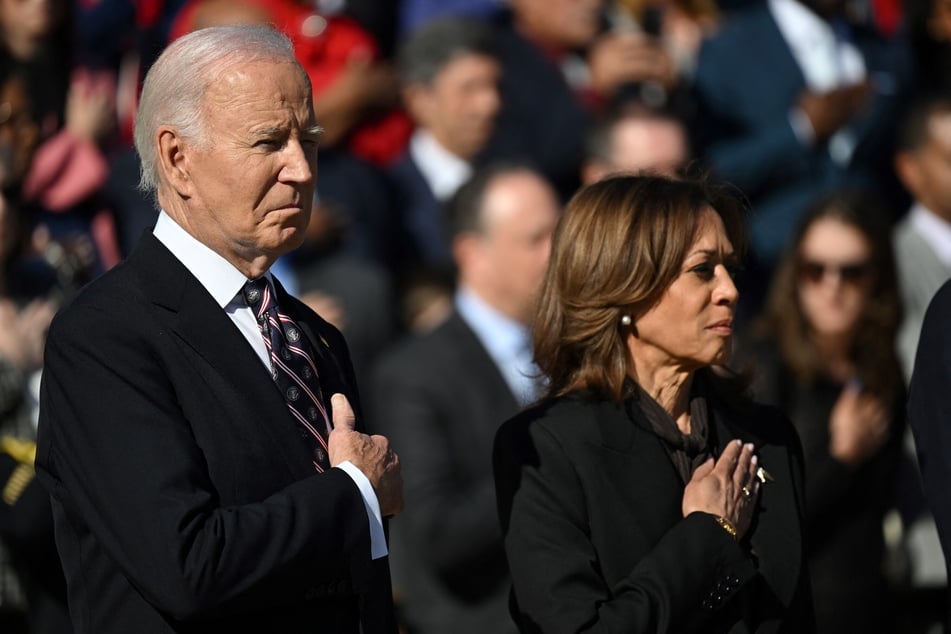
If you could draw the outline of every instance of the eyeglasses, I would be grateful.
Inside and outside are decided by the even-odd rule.
[[[867,279],[871,272],[871,265],[868,261],[839,263],[822,262],[813,260],[802,260],[799,265],[799,273],[801,278],[812,283],[819,283],[828,274],[836,275],[843,283],[855,285]]]

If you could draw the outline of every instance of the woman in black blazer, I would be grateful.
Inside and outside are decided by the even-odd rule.
[[[535,359],[549,381],[547,398],[503,425],[496,438],[494,461],[499,510],[513,582],[512,613],[522,632],[809,632],[815,628],[800,534],[803,514],[801,449],[793,428],[778,411],[746,401],[734,378],[721,368],[730,352],[737,293],[732,277],[742,243],[742,216],[734,197],[700,183],[647,176],[611,178],[581,190],[570,202],[557,231],[535,324]]]

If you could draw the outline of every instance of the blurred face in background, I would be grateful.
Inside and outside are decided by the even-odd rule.
[[[30,165],[33,153],[37,143],[39,130],[31,115],[26,87],[19,79],[11,78],[0,86],[0,186],[7,186],[22,182]]]
[[[63,16],[63,0],[0,0],[0,26],[3,30],[4,38],[8,40],[12,39],[18,42],[37,40],[49,35],[56,27]],[[29,54],[29,51],[15,50],[19,47],[14,46],[13,55]]]
[[[932,12],[928,24],[929,30],[932,36],[936,40],[951,43],[951,0],[934,0],[932,7]]]
[[[555,191],[543,178],[527,170],[502,174],[494,178],[484,193],[481,231],[457,237],[455,248],[462,282],[474,290],[489,304],[512,319],[527,324],[532,318],[549,260],[552,236],[560,213],[560,206]]]
[[[604,0],[510,0],[516,23],[529,37],[549,46],[564,48],[581,48],[587,46],[599,32],[601,25],[601,11],[604,4]]]
[[[447,63],[434,78],[431,85],[414,84],[407,87],[405,94],[408,108],[419,124],[430,132],[443,147],[461,158],[470,159],[483,149],[491,134],[500,105],[498,86],[500,71],[498,62],[492,57],[479,54],[461,54]]]
[[[610,156],[607,161],[603,159],[595,159],[587,162],[583,169],[582,179],[586,184],[598,181],[613,173],[627,172],[632,173],[647,171],[670,177],[676,177],[689,160],[689,151],[686,131],[684,125],[676,120],[663,117],[650,117],[632,116],[620,120],[613,127],[610,133]]]
[[[798,266],[798,287],[799,303],[806,320],[816,335],[824,337],[849,336],[853,333],[869,300],[874,274],[869,243],[861,231],[854,226],[833,218],[819,218],[807,230],[800,244]]]
[[[933,114],[928,120],[928,139],[922,146],[914,150],[900,153],[896,164],[900,177],[917,201],[951,224],[951,111],[940,111]]]

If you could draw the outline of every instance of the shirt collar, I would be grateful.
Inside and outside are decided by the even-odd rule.
[[[909,213],[909,222],[934,251],[939,260],[947,266],[951,267],[951,225],[919,203],[915,203]]]
[[[222,308],[226,307],[234,298],[248,280],[242,273],[223,257],[190,234],[162,209],[159,215],[153,234],[198,280]]]
[[[504,315],[492,307],[470,289],[463,286],[457,292],[455,298],[456,310],[473,331],[491,356],[496,359],[505,359],[529,349],[531,342],[529,328],[525,325]]]
[[[448,200],[472,174],[472,166],[465,160],[452,153],[441,145],[430,132],[418,128],[411,137],[409,150],[411,156],[436,199],[440,201]]]

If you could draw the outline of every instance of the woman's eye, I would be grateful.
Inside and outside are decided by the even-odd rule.
[[[735,280],[738,275],[742,273],[744,269],[741,264],[735,263],[727,263],[724,265],[730,277]]]
[[[714,270],[712,265],[708,263],[704,263],[691,268],[690,271],[698,276],[702,279],[708,280],[713,277]]]

